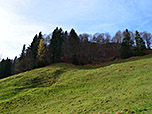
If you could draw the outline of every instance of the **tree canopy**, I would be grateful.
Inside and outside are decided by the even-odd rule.
[[[152,37],[151,33],[144,32],[140,32],[136,31],[135,33],[130,31],[127,28],[126,30],[122,32],[120,31],[116,32],[115,36],[111,37],[109,33],[95,33],[94,35],[85,33],[83,34],[78,35],[74,29],[72,28],[70,32],[64,31],[60,28],[56,27],[53,32],[48,35],[44,35],[40,32],[34,36],[33,40],[29,46],[27,47],[23,44],[23,48],[19,57],[15,57],[15,59],[14,60],[6,59],[1,60],[0,65],[0,78],[3,78],[8,76],[14,74],[27,71],[36,68],[52,64],[61,62],[70,63],[77,65],[81,65],[98,63],[102,63],[108,61],[112,61],[118,58],[126,59],[132,56],[140,56],[146,54],[146,48],[150,50],[152,41],[151,42]]]

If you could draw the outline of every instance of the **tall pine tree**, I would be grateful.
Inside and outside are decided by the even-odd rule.
[[[59,30],[58,27],[53,31],[52,38],[50,41],[50,47],[49,45],[50,49],[50,59],[52,60],[49,60],[53,63],[58,62],[60,62],[61,53],[62,49],[62,44],[64,40],[64,36],[65,38],[63,30],[60,28]]]
[[[124,59],[128,58],[132,56],[131,48],[133,44],[133,41],[131,39],[130,34],[127,28],[126,31],[124,33],[123,32],[124,38],[121,44],[121,58]]]
[[[42,37],[42,35],[41,31],[37,37],[37,33],[33,39],[32,44],[31,42],[30,48],[33,53],[34,57],[34,59],[36,59],[38,50],[39,43]]]
[[[137,30],[136,32],[136,37],[135,38],[136,42],[136,46],[135,51],[137,56],[141,56],[145,54],[145,52],[144,52],[146,48],[145,46],[145,42],[143,40],[140,36],[139,32]]]
[[[68,38],[70,47],[70,52],[72,55],[72,63],[76,65],[78,65],[79,64],[78,59],[78,55],[80,44],[80,40],[77,34],[73,28],[72,28],[70,32],[69,39]]]
[[[33,61],[34,59],[33,66],[32,64],[33,68],[36,68],[38,65],[37,57],[38,55],[38,49],[39,43],[42,37],[42,33],[40,31],[38,37],[37,34],[35,36],[29,48],[30,49],[32,53],[31,54],[31,58],[29,54],[28,57],[30,57]],[[30,52],[30,51],[29,50],[29,52]]]

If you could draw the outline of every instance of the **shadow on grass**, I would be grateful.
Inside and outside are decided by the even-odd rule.
[[[36,77],[32,78],[27,78],[29,79],[25,81],[25,84],[23,81],[19,81],[22,83],[15,83],[12,85],[13,89],[12,91],[7,92],[7,93],[0,96],[0,98],[1,96],[0,101],[7,99],[12,98],[17,95],[24,91],[28,91],[30,89],[34,88],[49,87],[56,83],[56,82],[60,76],[60,75],[64,73],[66,71],[61,70],[57,70],[55,71],[49,75],[46,75],[45,72],[42,74]]]
[[[52,86],[55,82],[56,84],[57,79],[61,76],[60,75],[64,73],[66,71],[60,70],[56,70],[56,71],[49,75],[46,75],[45,73],[40,76],[30,79],[24,86],[27,88],[31,88],[42,87],[47,87]]]

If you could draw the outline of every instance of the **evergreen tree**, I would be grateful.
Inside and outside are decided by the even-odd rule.
[[[20,57],[20,59],[24,58],[26,51],[26,45],[24,43],[23,47]]]
[[[145,54],[144,50],[145,52],[145,43],[141,37],[140,36],[139,32],[137,30],[136,32],[136,37],[135,38],[136,42],[136,46],[135,51],[137,56],[141,56]]]
[[[70,32],[69,39],[71,47],[72,46],[76,46],[79,42],[80,44],[80,40],[77,34],[73,28],[72,28]]]
[[[39,43],[42,37],[42,33],[40,31],[38,37],[36,33],[35,38],[34,36],[33,40],[29,48],[27,49],[32,51],[29,51],[28,56],[28,58],[29,56],[32,61],[33,60],[35,61],[31,63],[33,63],[32,67],[35,68],[38,66],[37,56],[38,54],[38,49]],[[32,52],[32,53],[31,54],[31,52]],[[29,54],[30,54],[31,55],[29,55]]]
[[[0,63],[0,78],[4,78],[10,76],[11,74],[11,72],[12,68],[11,70],[12,66],[12,61],[11,60],[7,58],[6,60],[3,59]]]
[[[28,48],[26,51],[26,56],[24,60],[24,63],[26,63],[25,67],[26,65],[26,68],[24,69],[29,70],[30,70],[37,67],[36,66],[37,59],[34,59],[34,55],[30,49]]]
[[[66,30],[64,34],[66,40],[67,38],[68,40],[68,32]]]
[[[16,55],[14,59],[12,62],[12,67],[11,74],[15,75],[13,74],[15,74],[16,64],[18,59]]]
[[[79,64],[78,60],[78,56],[80,49],[79,51],[80,45],[80,39],[74,29],[72,28],[70,32],[69,39],[70,50],[69,48],[70,51],[69,51],[72,55],[72,62],[73,64],[78,65]]]
[[[17,61],[16,59],[16,63],[14,67],[14,72],[17,73],[23,72],[26,71],[26,60],[25,62],[26,54],[26,50],[25,52],[26,48],[25,50],[25,45],[24,43],[22,50],[22,51],[19,58],[18,59]]]
[[[61,28],[59,29],[57,28],[53,31],[52,38],[50,41],[50,50],[51,62],[55,63],[53,62],[59,62],[60,60],[62,48],[62,44],[64,40],[64,36],[65,38],[63,30]]]
[[[37,34],[35,36],[30,46],[31,51],[32,50],[34,57],[34,59],[36,59],[38,50],[39,43],[42,37],[42,33],[40,32],[38,37]]]
[[[36,67],[34,67],[35,65],[36,58],[35,60],[31,49],[32,48],[25,49],[25,45],[23,45],[23,48],[19,58],[13,61],[15,61],[15,62],[13,66],[14,70],[14,73],[18,73],[27,71],[32,69]]]
[[[131,48],[133,44],[133,41],[131,39],[130,34],[127,28],[126,31],[123,33],[124,37],[123,42],[121,44],[121,58],[124,59],[125,59],[132,56]]]

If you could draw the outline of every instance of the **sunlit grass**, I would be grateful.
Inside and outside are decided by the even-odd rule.
[[[148,114],[152,113],[152,69],[152,55],[141,57],[128,59],[128,60],[104,64],[105,65],[91,66],[75,66],[63,64],[56,64],[46,67],[37,69],[27,72],[23,73],[0,80],[0,114],[9,114],[7,113],[16,114],[42,114],[46,113],[51,114],[75,114],[73,113],[80,114],[106,114],[115,114],[116,112],[131,113],[144,114]]]

